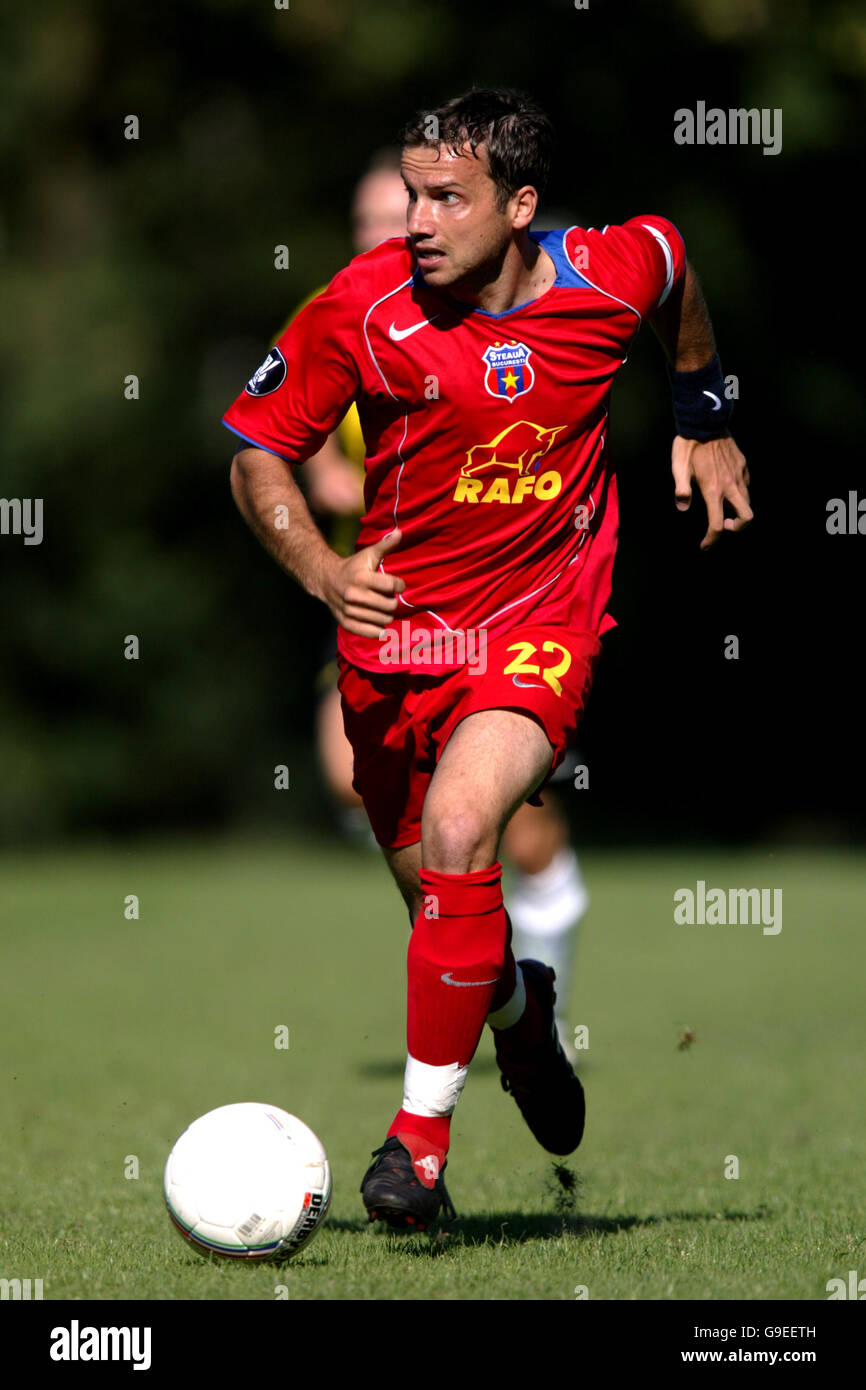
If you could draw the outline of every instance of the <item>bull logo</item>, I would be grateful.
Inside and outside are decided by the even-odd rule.
[[[540,460],[551,450],[557,437],[567,426],[547,428],[522,419],[505,428],[489,443],[471,447],[463,464],[454,497],[454,501],[485,502],[522,502],[527,495],[547,500],[561,492],[562,480],[560,474],[553,470],[540,473]],[[513,493],[509,485],[514,482]]]

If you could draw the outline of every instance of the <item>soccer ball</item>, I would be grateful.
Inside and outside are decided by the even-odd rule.
[[[315,1134],[298,1118],[277,1107],[258,1103],[241,1103],[222,1106],[197,1119],[180,1135],[165,1164],[164,1193],[169,1215],[178,1232],[200,1252],[235,1258],[260,1259],[292,1256],[312,1239],[323,1221],[330,1202],[332,1187],[330,1168],[325,1150]]]

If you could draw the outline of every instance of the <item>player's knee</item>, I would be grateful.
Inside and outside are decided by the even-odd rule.
[[[484,814],[471,808],[447,809],[432,808],[429,812],[425,806],[422,830],[423,867],[446,873],[464,873],[488,865],[495,852],[495,833]]]

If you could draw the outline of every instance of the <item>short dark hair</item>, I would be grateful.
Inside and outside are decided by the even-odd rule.
[[[477,145],[485,144],[491,177],[496,187],[497,206],[502,209],[518,188],[530,183],[542,196],[549,176],[554,133],[552,123],[544,111],[525,93],[511,89],[474,88],[467,93],[452,99],[435,110],[421,111],[403,128],[400,138],[402,146],[444,147],[459,155],[467,143],[477,159]]]

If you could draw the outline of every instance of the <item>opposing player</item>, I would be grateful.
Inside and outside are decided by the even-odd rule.
[[[342,557],[353,553],[363,512],[364,438],[354,402],[319,451],[304,463],[303,480],[305,495],[314,514],[318,517],[332,549]],[[367,844],[371,829],[360,797],[353,787],[352,751],[344,731],[338,682],[337,629],[335,623],[323,652],[323,663],[316,680],[317,695],[316,725],[319,760],[342,832],[361,843]],[[391,237],[405,235],[406,195],[400,171],[401,151],[395,146],[377,150],[355,188],[350,213],[352,242],[356,253],[367,252]],[[303,302],[308,303],[325,288],[321,286]]]
[[[443,1183],[451,1119],[486,1019],[492,1028],[502,1079],[542,1147],[564,1156],[579,1146],[584,1126],[584,1091],[555,1037],[553,970],[513,957],[497,858],[501,832],[518,805],[536,796],[576,732],[610,616],[609,607],[617,528],[617,489],[607,443],[607,406],[611,385],[644,318],[650,321],[672,361],[677,432],[671,456],[678,508],[687,508],[696,481],[709,511],[703,548],[750,521],[745,460],[727,431],[729,409],[708,316],[678,230],[660,215],[641,215],[617,227],[529,231],[549,165],[551,123],[535,104],[515,92],[483,90],[420,114],[403,132],[403,173],[409,196],[408,234],[355,259],[295,321],[224,418],[242,442],[232,464],[233,491],[240,509],[274,558],[333,613],[339,623],[342,708],[355,762],[355,783],[414,923],[408,952],[407,1059],[402,1103],[361,1185],[367,1211],[395,1226],[424,1226],[450,1205]],[[365,511],[356,553],[343,560],[329,548],[308,513],[291,470],[316,451],[354,400],[366,443]]]

